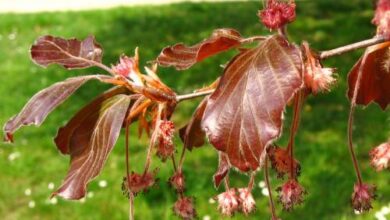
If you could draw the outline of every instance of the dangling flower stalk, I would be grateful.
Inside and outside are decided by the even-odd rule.
[[[268,166],[268,154],[266,158],[265,157],[264,172],[264,177],[266,185],[269,195],[269,202],[272,218],[272,220],[276,220],[278,219],[276,214],[275,207],[272,195],[272,189],[270,185],[269,177]]]
[[[180,166],[178,167],[176,163],[176,161],[174,155],[172,155],[171,158],[174,171],[175,174],[179,174],[180,172],[182,175],[182,167]],[[184,195],[182,190],[181,190],[177,191],[177,192],[179,196],[179,198],[184,198]]]
[[[293,119],[290,130],[290,136],[289,143],[287,149],[288,152],[290,152],[290,158],[291,156],[290,165],[290,179],[295,179],[294,159],[294,143],[296,134],[299,126],[301,110],[304,98],[304,92],[301,90],[295,95],[294,100]]]
[[[126,155],[125,153],[126,161],[126,171],[127,183],[129,187],[130,185],[130,174],[129,155],[129,129],[130,123],[128,122],[126,122],[125,129],[125,147]],[[130,189],[129,191],[129,220],[134,220],[134,195],[132,191]]]
[[[175,172],[178,171],[178,166],[177,168],[176,161],[174,155],[171,156],[172,164],[173,168]]]
[[[353,131],[354,115],[356,104],[357,97],[361,82],[361,81],[363,74],[363,67],[366,62],[368,53],[366,51],[363,56],[361,64],[359,68],[358,74],[355,87],[354,86],[353,96],[351,102],[349,115],[348,122],[348,146],[353,163],[354,168],[357,178],[359,185],[362,185],[363,182],[360,170],[356,156],[355,152],[353,148]]]
[[[216,196],[216,200],[218,201],[218,208],[221,213],[222,214],[230,217],[236,213],[239,209],[239,200],[237,196],[237,189],[235,188],[230,188],[229,183],[228,176],[226,176],[224,180],[225,192],[222,193]]]
[[[247,187],[249,191],[252,191],[253,189],[254,184],[255,180],[255,176],[256,176],[254,172],[253,171],[250,175],[250,179],[248,185],[248,187]]]
[[[157,121],[156,119],[154,130],[151,137],[147,153],[147,155],[144,170],[144,175],[148,172],[150,165],[151,161],[152,153],[153,148],[156,142],[156,140],[159,134],[159,130],[161,121],[161,118],[162,112],[164,108],[163,104],[159,104],[158,106],[157,117],[156,115]]]
[[[224,183],[225,191],[229,191],[230,190],[229,175],[227,175],[224,179]]]
[[[252,194],[252,192],[255,180],[255,172],[252,172],[250,175],[248,186],[243,188],[238,188],[237,191],[238,195],[237,196],[239,203],[241,213],[242,211],[246,216],[248,215],[256,210],[256,202]]]
[[[179,165],[178,166],[179,170],[182,170],[182,168],[184,161],[186,149],[186,148],[183,144],[183,148],[180,156]]]

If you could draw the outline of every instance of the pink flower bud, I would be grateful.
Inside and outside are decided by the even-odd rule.
[[[276,29],[280,28],[286,24],[291,22],[295,20],[296,14],[295,12],[296,6],[292,1],[288,2],[282,2],[278,0],[268,0],[266,8],[263,10],[259,11],[258,15],[261,20],[261,21],[267,28],[272,29]]]
[[[124,55],[123,54],[120,58],[119,63],[111,68],[113,72],[119,76],[125,77],[131,80],[135,85],[140,86],[144,86],[144,83],[142,79],[141,74],[139,70],[139,63],[138,48],[136,48],[134,57],[128,57]]]
[[[251,193],[248,188],[239,188],[238,190],[239,200],[241,205],[241,209],[245,215],[247,215],[252,212],[256,209],[256,204],[254,199]]]
[[[388,0],[379,0],[377,4],[377,9],[376,7],[375,15],[372,21],[377,27],[377,33],[380,34],[384,35],[387,39],[390,39],[390,1]]]
[[[281,2],[279,4],[280,11],[282,12],[282,17],[286,23],[290,23],[294,21],[296,17],[296,5],[293,1],[289,0],[291,1],[289,3],[285,3]]]
[[[313,94],[317,94],[319,92],[329,91],[331,86],[335,83],[336,80],[333,76],[334,72],[334,68],[323,68],[319,60],[316,56],[310,49],[308,43],[304,42],[303,46],[305,53],[306,58],[305,63],[304,79],[305,85]]]
[[[125,77],[129,77],[131,74],[135,74],[136,71],[138,71],[138,61],[136,58],[132,57],[130,58],[124,55],[123,54],[120,58],[120,62],[116,65],[112,67],[113,72],[119,75],[121,75]]]
[[[368,211],[372,208],[371,203],[374,198],[375,200],[375,190],[376,190],[375,186],[366,184],[355,184],[354,189],[354,191],[352,195],[352,204],[354,209],[359,212]]]
[[[173,210],[177,216],[178,216],[185,220],[190,220],[195,218],[196,216],[196,211],[194,207],[193,200],[194,199],[187,197],[182,197],[177,200],[174,205]]]
[[[303,198],[306,193],[304,189],[296,180],[290,179],[280,187],[276,190],[279,192],[279,202],[283,204],[284,209],[288,211],[292,210],[295,205],[299,205],[303,202],[304,198]]]
[[[237,200],[236,193],[236,189],[229,189],[229,190],[223,193],[219,194],[216,198],[216,199],[218,202],[218,208],[220,212],[224,215],[228,216],[232,216],[239,208],[239,201]]]
[[[160,122],[159,127],[158,141],[157,150],[157,155],[164,161],[173,155],[175,150],[173,140],[175,128],[173,123],[174,122],[165,120]]]
[[[181,171],[177,171],[173,176],[169,178],[169,183],[176,191],[180,193],[180,192],[184,192],[185,186],[185,179],[183,173]]]
[[[371,165],[378,171],[380,171],[384,169],[390,168],[390,142],[386,143],[384,143],[371,150],[370,154],[371,160]]]
[[[335,80],[333,77],[334,69],[330,68],[322,68],[322,66],[314,66],[314,68],[310,69],[305,75],[305,81],[307,86],[308,84],[314,94],[316,94],[319,92],[325,91],[329,91],[330,90],[330,86],[334,84]]]

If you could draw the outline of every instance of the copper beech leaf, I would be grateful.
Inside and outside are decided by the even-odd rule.
[[[205,136],[205,132],[204,132],[202,127],[201,124],[204,113],[204,111],[207,105],[208,97],[206,97],[199,105],[195,111],[189,123],[179,130],[180,137],[183,142],[185,147],[190,150],[192,150],[194,146],[195,147],[199,147],[203,145],[204,145]]]
[[[71,157],[70,167],[67,175],[64,181],[58,190],[52,194],[54,196],[58,195],[66,199],[79,199],[85,196],[87,184],[100,173],[110,152],[113,148],[118,137],[131,100],[130,96],[124,95],[117,95],[103,102],[103,105],[99,112],[98,120],[93,128],[93,132],[89,141],[88,145],[82,148],[71,148],[69,153]]]
[[[94,66],[93,62],[97,62],[100,63],[102,59],[102,49],[100,45],[96,42],[94,37],[92,36],[87,37],[86,39],[82,41],[75,39],[64,39],[59,37],[55,37],[48,35],[41,37],[35,42],[30,51],[33,61],[40,65],[45,67],[51,64],[58,64],[68,69],[85,68],[89,67]]]
[[[275,35],[266,39],[255,48],[241,52],[228,64],[216,90],[210,97],[203,118],[203,126],[211,144],[218,150],[226,153],[230,164],[244,172],[257,169],[262,165],[267,146],[281,134],[282,120],[282,114],[288,102],[299,89],[303,86],[301,53],[297,46],[291,44],[281,36]]]
[[[164,48],[160,54],[157,59],[158,64],[162,66],[172,66],[179,70],[184,70],[189,68],[193,65],[207,58],[208,57],[227,50],[240,45],[242,40],[241,36],[237,30],[231,29],[216,29],[209,38],[204,40],[204,41],[192,46],[187,46],[181,43],[171,46]]]
[[[91,102],[84,107],[73,116],[65,126],[61,127],[58,131],[57,135],[54,140],[56,144],[59,151],[63,154],[69,154],[71,151],[74,152],[76,148],[81,150],[88,145],[91,136],[93,132],[93,129],[99,117],[99,110],[101,109],[103,102],[112,97],[120,94],[124,94],[128,93],[128,89],[121,87],[115,87],[100,95]]]
[[[361,58],[354,66],[349,74],[348,79],[349,84],[348,97],[352,99],[358,75],[360,68],[362,68],[362,75],[359,89],[358,90],[356,102],[357,104],[366,105],[370,104],[371,102],[375,102],[380,105],[384,111],[390,102],[390,42],[386,42],[381,44],[380,44],[367,48],[366,54],[366,58],[365,63],[362,62],[363,58]]]
[[[229,164],[227,155],[225,153],[219,152],[219,163],[218,168],[216,172],[213,177],[215,187],[218,188],[221,183],[228,173],[230,169],[230,165]]]
[[[91,79],[95,79],[102,80],[110,78],[104,75],[89,75],[87,76],[83,76],[68,78],[67,80],[53,84],[53,85],[47,88],[42,90],[33,96],[23,108],[20,113],[13,117],[6,123],[4,127],[4,131],[6,135],[5,140],[8,141],[13,141],[13,133],[21,127],[24,126],[33,124],[39,126],[44,121],[48,114],[75,92],[78,88]]]

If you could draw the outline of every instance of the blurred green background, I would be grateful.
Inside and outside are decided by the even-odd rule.
[[[0,14],[0,123],[4,124],[8,118],[17,113],[34,93],[56,82],[71,76],[103,72],[97,69],[66,71],[55,65],[43,70],[30,61],[28,49],[35,39],[42,35],[51,34],[68,38],[73,37],[82,39],[91,34],[96,36],[97,40],[105,49],[104,60],[105,64],[114,64],[121,53],[132,55],[135,47],[139,45],[142,64],[155,58],[163,47],[179,42],[193,44],[210,35],[213,29],[223,27],[235,28],[245,36],[270,33],[258,21],[256,14],[261,5],[258,0],[252,2],[208,3],[196,4],[192,3],[147,7],[135,7],[77,12],[64,12],[29,14]],[[304,204],[290,213],[282,212],[279,205],[277,210],[282,219],[375,219],[375,214],[390,203],[390,179],[389,172],[376,173],[369,165],[368,153],[371,148],[390,137],[389,111],[382,112],[376,104],[357,111],[354,135],[365,181],[378,185],[378,196],[374,204],[374,210],[367,214],[356,215],[350,207],[350,199],[355,178],[346,143],[347,116],[349,104],[345,96],[346,88],[345,80],[349,70],[361,54],[362,50],[327,60],[324,65],[337,68],[338,82],[332,92],[309,98],[304,108],[300,130],[297,137],[296,154],[302,165],[302,173],[300,180],[309,193]],[[89,193],[86,199],[80,202],[65,201],[61,199],[48,201],[53,186],[58,187],[66,173],[69,159],[58,153],[52,140],[57,130],[81,107],[100,92],[104,91],[107,87],[96,82],[87,84],[49,116],[41,128],[27,127],[15,133],[16,142],[12,145],[0,143],[0,219],[127,219],[128,203],[121,191],[121,184],[125,169],[123,138],[119,140],[101,175],[89,185]],[[312,1],[298,1],[298,12],[297,21],[289,27],[290,38],[299,43],[307,39],[316,50],[324,50],[369,38],[374,35],[375,29],[370,22],[373,15],[371,0],[316,0]],[[222,219],[209,199],[218,193],[212,183],[212,176],[218,163],[216,152],[209,144],[187,155],[184,171],[187,177],[187,195],[196,197],[196,206],[200,219]],[[177,219],[171,209],[176,197],[166,183],[172,171],[171,163],[161,164],[156,157],[152,167],[160,167],[158,175],[160,179],[158,186],[147,194],[138,196],[135,201],[136,219]],[[207,60],[184,72],[178,72],[170,68],[160,70],[160,77],[179,93],[186,93],[211,82],[223,72],[219,64],[224,64],[234,55],[233,51]],[[147,142],[145,138],[138,140],[135,125],[131,141],[131,162],[134,169],[139,172],[143,166]],[[253,191],[257,201],[257,212],[248,217],[238,214],[233,219],[271,219],[266,198],[259,186]],[[174,120],[178,128],[187,121],[200,100],[179,104]],[[232,172],[232,185],[244,186],[248,180],[247,176]],[[272,183],[274,188],[281,183],[272,172]],[[287,110],[285,127],[289,125],[289,110]],[[262,181],[263,174],[259,174],[255,183]],[[286,137],[281,137],[280,144],[286,144]],[[177,146],[181,148],[180,140],[176,138]]]

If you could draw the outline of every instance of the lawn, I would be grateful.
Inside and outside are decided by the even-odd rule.
[[[107,65],[115,63],[121,53],[132,55],[135,47],[139,46],[142,65],[154,59],[163,47],[179,42],[194,43],[208,36],[214,28],[229,27],[237,29],[245,36],[270,33],[258,22],[256,15],[260,5],[258,0],[253,2],[192,4],[188,3],[162,6],[123,8],[91,11],[29,14],[0,14],[0,124],[4,124],[8,118],[18,112],[33,94],[57,81],[72,76],[102,72],[98,69],[66,71],[55,65],[44,70],[30,62],[28,49],[37,37],[48,34],[66,37],[84,38],[91,34],[96,36],[97,40],[105,48],[104,61]],[[349,103],[345,95],[347,73],[363,50],[359,50],[346,55],[329,59],[323,64],[337,68],[338,82],[332,92],[309,98],[304,107],[301,125],[296,144],[297,156],[302,166],[301,182],[309,192],[303,205],[290,213],[279,211],[283,220],[302,219],[334,220],[345,219],[373,219],[375,213],[390,203],[390,177],[388,172],[376,173],[369,166],[368,152],[373,146],[385,141],[390,135],[390,111],[382,112],[376,104],[356,111],[355,138],[364,179],[379,186],[378,197],[370,214],[356,215],[350,207],[350,198],[355,178],[346,143],[347,120]],[[89,185],[89,193],[86,199],[80,202],[71,202],[60,199],[48,201],[53,186],[58,187],[66,173],[69,159],[58,153],[52,140],[58,130],[76,111],[106,87],[95,82],[87,84],[49,116],[41,128],[26,127],[15,134],[16,142],[12,145],[0,143],[0,218],[9,220],[20,219],[127,219],[128,201],[122,196],[121,184],[124,173],[124,143],[122,139],[118,142],[101,175]],[[298,20],[289,27],[291,37],[297,44],[307,39],[313,48],[323,50],[369,38],[376,32],[370,21],[373,15],[371,1],[361,0],[338,1],[334,0],[317,0],[313,1],[298,1]],[[216,211],[216,204],[210,204],[210,198],[218,193],[212,185],[212,176],[218,163],[216,152],[209,144],[187,155],[184,172],[187,176],[187,195],[196,196],[196,204],[200,220],[207,216],[211,219],[221,219]],[[147,194],[136,197],[136,219],[175,219],[171,209],[176,196],[166,183],[172,171],[171,165],[155,162],[152,167],[159,167],[159,185]],[[179,93],[186,93],[211,82],[223,72],[219,65],[224,63],[235,53],[233,51],[207,60],[184,72],[178,72],[170,68],[160,70],[160,77]],[[133,168],[139,171],[142,167],[147,144],[146,139],[138,140],[134,126],[131,139],[131,158]],[[260,187],[256,187],[254,194],[257,201],[257,212],[249,217],[239,214],[233,219],[270,219],[266,196],[262,195]],[[196,107],[199,100],[179,104],[174,120],[178,127],[184,124]],[[244,185],[248,177],[232,172],[232,185]],[[280,184],[273,173],[272,183],[275,187]],[[285,144],[287,139],[283,136],[278,143]],[[257,183],[262,180],[262,173],[256,179]],[[176,138],[177,146],[181,147],[180,139]]]

